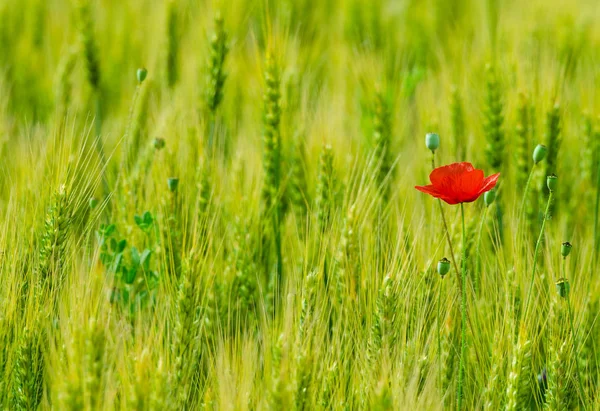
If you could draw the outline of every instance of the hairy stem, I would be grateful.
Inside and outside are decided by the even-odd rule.
[[[553,191],[550,191],[547,204],[542,223],[539,236],[536,245],[534,253],[533,268],[531,274],[530,284],[527,297],[524,313],[524,318],[526,318],[533,288],[534,284],[535,274],[537,266],[538,255],[541,243],[542,244],[545,227],[546,222],[549,217],[549,213],[554,194]]]
[[[476,269],[473,276],[475,293],[478,293],[479,288],[481,260],[480,255],[480,250],[482,234],[484,224],[487,215],[488,207],[486,206],[483,213],[480,223],[478,231],[476,250],[475,256],[476,260]]]
[[[462,237],[463,247],[462,253],[461,274],[463,286],[461,292],[461,345],[459,366],[459,370],[457,394],[457,410],[461,410],[463,394],[463,385],[465,370],[466,340],[466,327],[467,317],[466,313],[467,309],[466,300],[466,248],[464,245],[466,240],[466,236],[464,212],[464,206],[461,202]]]

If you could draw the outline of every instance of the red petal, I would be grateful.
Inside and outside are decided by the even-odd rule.
[[[422,192],[430,195],[436,198],[438,198],[444,201],[449,204],[457,204],[457,203],[453,198],[449,196],[444,193],[440,192],[432,185],[427,185],[429,186],[415,186],[416,189]]]
[[[435,186],[444,182],[444,178],[460,175],[463,173],[472,171],[474,168],[471,163],[465,162],[455,163],[445,166],[439,167],[433,170],[430,175],[430,179],[431,183]]]
[[[491,175],[484,179],[482,186],[479,192],[479,195],[491,190],[496,186],[500,173],[496,173],[496,174]]]
[[[422,192],[433,196],[437,198],[437,197],[439,194],[433,185],[428,185],[426,186],[415,186],[416,189]]]

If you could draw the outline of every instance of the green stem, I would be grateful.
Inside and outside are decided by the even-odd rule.
[[[120,172],[122,173],[130,171],[131,166],[129,157],[131,148],[130,147],[130,141],[127,141],[132,137],[130,137],[133,118],[134,113],[136,108],[137,100],[139,96],[140,88],[140,82],[136,86],[131,106],[129,112],[128,119],[124,136],[122,144],[123,144],[123,151],[122,166]]]
[[[480,251],[482,232],[485,220],[487,215],[488,207],[486,206],[483,213],[478,231],[476,251],[475,255],[476,257],[476,269],[473,276],[475,293],[478,293],[479,288],[480,268],[481,264]]]
[[[553,198],[554,192],[550,191],[546,208],[543,218],[539,236],[535,247],[533,263],[533,268],[531,274],[530,284],[524,312],[524,318],[526,318],[533,288],[534,284],[535,274],[537,264],[539,249],[543,239],[545,224],[548,219],[549,212]]]
[[[581,372],[578,359],[578,343],[577,336],[575,332],[574,321],[572,309],[569,295],[566,296],[570,324],[573,341],[574,356],[576,364],[576,369],[578,378],[579,388],[579,395],[580,395],[583,407],[585,410],[585,393],[584,386],[582,381]],[[563,257],[563,277],[566,278],[566,259],[567,258]]]
[[[599,225],[598,220],[599,222],[600,200],[600,160],[598,163],[597,170],[596,193],[595,207],[594,218],[594,241],[593,239],[594,246],[593,255],[594,257],[592,262],[596,263],[599,249],[600,245],[599,230]]]
[[[459,271],[455,259],[455,255],[453,249],[452,240],[451,240],[443,208],[442,203],[440,199],[438,199],[438,203],[443,224],[446,238],[448,243],[451,255],[451,260],[453,264],[456,273],[460,272]],[[435,158],[433,151],[432,160],[432,169],[435,169]],[[461,289],[462,289],[462,282],[458,282]]]
[[[519,209],[518,226],[519,227],[520,227],[523,214],[524,214],[525,204],[527,199],[530,186],[535,170],[536,164],[535,162],[528,177],[527,181],[523,195],[521,204]]]
[[[95,128],[95,139],[96,149],[100,158],[101,165],[102,179],[104,189],[107,196],[109,193],[109,186],[105,168],[107,164],[106,157],[104,153],[103,144],[101,137],[101,127],[102,121],[101,117],[102,115],[100,94],[99,90],[94,90],[95,116],[94,122]]]
[[[464,212],[464,206],[462,202],[461,204],[462,234],[462,242],[463,246],[462,255],[461,271],[462,283],[463,285],[461,291],[461,345],[459,367],[457,399],[458,405],[457,410],[461,410],[463,395],[463,385],[465,370],[466,338],[467,307],[466,302],[466,248],[465,244],[466,240],[466,236]]]
[[[441,336],[441,326],[440,322],[441,320],[440,316],[442,295],[443,279],[444,278],[440,278],[440,283],[438,295],[437,314],[436,320],[437,328],[438,357],[438,361],[439,369],[438,376],[440,392],[443,392],[442,379],[442,369],[443,371],[442,363],[442,359]]]

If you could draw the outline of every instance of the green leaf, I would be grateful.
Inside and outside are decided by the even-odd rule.
[[[135,280],[137,272],[137,268],[133,267],[131,269],[127,270],[125,270],[123,279],[125,283],[131,285]]]
[[[118,253],[115,258],[112,264],[110,271],[114,273],[116,273],[118,270],[121,264],[123,255],[121,254],[123,253]]]
[[[106,237],[110,236],[116,231],[116,227],[115,224],[111,224],[107,226],[106,226],[104,230],[104,234]]]
[[[143,219],[144,223],[148,226],[152,225],[153,221],[153,217],[151,213],[148,211],[146,211],[143,215]]]
[[[150,262],[151,250],[149,249],[144,249],[140,257],[140,265],[146,270],[147,270]]]
[[[140,265],[140,254],[136,247],[131,247],[131,251],[132,263],[135,269],[137,270],[137,269]]]
[[[124,251],[127,245],[127,241],[125,239],[121,239],[123,240],[119,241],[117,246],[116,251],[120,253]]]

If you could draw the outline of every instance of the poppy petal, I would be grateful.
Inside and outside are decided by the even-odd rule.
[[[445,193],[438,191],[433,185],[429,185],[427,186],[415,186],[416,189],[422,192],[430,195],[434,197],[434,198],[438,198],[444,201],[449,204],[455,204],[459,203],[456,200],[449,196]]]
[[[497,183],[497,181],[500,175],[500,173],[496,173],[496,174],[491,175],[484,179],[482,187],[480,191],[480,194],[489,191],[495,187]]]
[[[465,172],[471,172],[474,168],[472,164],[467,162],[463,162],[461,163],[455,163],[445,166],[439,167],[435,169],[431,172],[429,177],[432,184],[435,186],[443,183],[446,178],[459,175]]]

